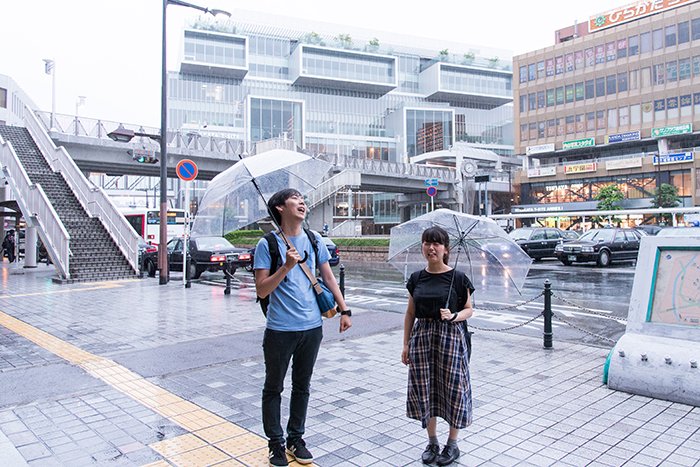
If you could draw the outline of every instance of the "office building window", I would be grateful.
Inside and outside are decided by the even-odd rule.
[[[520,102],[519,108],[519,112],[522,113],[526,111],[527,109],[527,95],[525,94],[521,95],[520,94],[519,104]]]
[[[557,87],[556,90],[556,105],[560,105],[564,104],[564,87]]]
[[[566,117],[566,134],[571,134],[575,133],[575,117],[572,115]]]
[[[585,99],[590,99],[595,97],[595,89],[594,80],[587,80],[585,83]]]
[[[692,40],[700,40],[700,18],[693,18],[691,22],[692,36]]]
[[[536,78],[536,65],[534,64],[529,64],[528,67],[528,80],[530,81],[534,81]]]
[[[584,58],[585,66],[589,67],[594,66],[595,62],[595,55],[594,48],[591,47],[584,50]]]
[[[700,56],[694,56],[692,59],[692,72],[694,77],[700,76]]]
[[[663,48],[664,44],[664,38],[663,29],[660,28],[652,31],[652,42],[653,50],[659,50]]]
[[[678,43],[679,45],[690,41],[689,23],[686,21],[678,24]]]
[[[677,171],[671,172],[671,184],[678,188],[678,196],[685,197],[692,196],[692,189],[691,176],[690,171],[684,170],[686,171]]]
[[[528,137],[528,135],[527,131],[528,125],[526,124],[521,124],[520,127],[520,141],[527,141]]]
[[[555,105],[555,93],[554,89],[547,89],[546,92],[546,107],[550,107]]]
[[[665,82],[665,65],[663,64],[658,64],[653,66],[653,84],[656,85],[664,84]]]
[[[625,39],[621,39],[617,41],[617,58],[623,58],[627,56],[627,40]]]
[[[641,120],[641,108],[640,104],[630,105],[629,116],[630,125],[634,127],[640,124]]]
[[[673,25],[667,26],[665,29],[665,47],[668,47],[675,46],[677,42],[677,38],[676,33],[677,29],[675,24]]]
[[[545,136],[545,124],[547,124],[543,121],[539,122],[538,123],[538,138],[544,138]]]
[[[541,61],[537,63],[537,76],[539,80],[539,78],[543,78],[546,76],[545,69],[545,62],[543,61]]]
[[[666,80],[669,82],[673,82],[677,81],[678,77],[677,70],[677,63],[675,60],[666,63]]]
[[[628,90],[627,74],[626,72],[624,73],[619,73],[617,76],[617,91],[620,92],[624,92]]]
[[[596,111],[597,129],[605,129],[606,127],[606,114],[605,110],[598,110],[600,111]]]
[[[692,94],[685,95],[680,95],[680,115],[683,117],[687,117],[692,116]]]
[[[609,109],[608,112],[608,119],[607,123],[608,129],[609,129],[613,130],[617,128],[617,118],[618,114],[617,112],[617,108],[613,108],[615,109]]]
[[[537,139],[537,124],[536,122],[532,122],[528,124],[529,132],[529,140],[533,140]]]
[[[0,88],[0,108],[7,108],[7,90],[3,88]]]
[[[652,48],[652,43],[651,32],[647,32],[640,34],[639,39],[640,37],[640,52],[641,54],[651,52]]]
[[[544,91],[540,91],[538,92],[537,93],[537,108],[540,109],[545,107],[545,95]]]
[[[629,126],[630,121],[629,120],[629,108],[626,106],[618,108],[619,126],[622,128]]]
[[[634,36],[629,36],[628,41],[628,55],[631,57],[639,54],[639,36],[637,35],[632,35]]]
[[[409,157],[415,156],[428,152],[444,150],[453,144],[452,126],[453,124],[453,112],[427,109],[408,109],[406,112],[406,123],[407,149]]]
[[[640,68],[641,80],[641,87],[643,88],[647,88],[651,86],[651,69],[650,67],[646,67],[641,69]]]
[[[605,96],[605,78],[603,77],[599,77],[595,79],[596,93],[596,97],[600,97]]]
[[[531,93],[529,94],[528,95],[528,109],[531,111],[536,110],[536,95],[535,93]]]
[[[629,78],[628,87],[630,90],[634,90],[638,88],[638,70],[634,69],[636,70],[631,70],[629,73]]]
[[[683,80],[691,78],[691,69],[690,58],[686,58],[678,60],[678,68],[679,80]]]
[[[584,82],[580,82],[575,84],[575,101],[579,101],[584,99]]]
[[[555,119],[551,119],[547,121],[547,137],[552,137],[556,136],[556,121]]]
[[[556,120],[557,132],[557,136],[562,136],[565,134],[565,130],[564,119],[560,118],[557,118]]]
[[[589,131],[594,131],[595,129],[595,112],[588,112],[586,115],[586,130]]]
[[[302,103],[290,101],[273,99],[251,98],[250,103],[251,107],[250,112],[250,128],[252,141],[258,141],[285,136],[299,143],[303,142],[302,125],[303,123],[302,118],[303,112],[302,107]]]
[[[528,80],[527,71],[527,67],[524,65],[519,67],[519,81],[522,85],[522,83],[526,83]]]
[[[662,123],[666,118],[665,99],[658,99],[654,101],[654,121],[658,123]]]
[[[606,94],[608,95],[612,95],[616,93],[617,92],[616,85],[616,75],[610,75],[606,77]]]
[[[565,88],[565,99],[566,103],[570,103],[574,102],[574,86],[572,85],[566,85]]]
[[[578,114],[575,119],[576,121],[575,126],[576,124],[576,132],[579,133],[584,133],[585,131],[585,125],[584,114]]]

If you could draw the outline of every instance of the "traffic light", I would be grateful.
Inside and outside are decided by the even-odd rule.
[[[131,159],[140,163],[154,164],[158,162],[158,158],[157,158],[154,150],[144,149],[130,149],[126,152],[133,157]]]

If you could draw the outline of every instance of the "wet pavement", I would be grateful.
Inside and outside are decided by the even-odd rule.
[[[267,465],[265,442],[260,421],[260,398],[264,369],[260,345],[264,324],[249,278],[238,273],[231,296],[224,296],[222,288],[203,281],[185,290],[175,275],[169,285],[160,286],[157,279],[66,285],[51,284],[49,267],[14,275],[3,262],[0,279],[0,465],[74,466],[91,465]],[[557,339],[553,350],[542,350],[541,338],[515,334],[478,332],[475,336],[471,370],[474,398],[474,424],[460,433],[461,465],[700,465],[700,409],[609,390],[600,382],[607,348]],[[337,334],[338,319],[324,321],[324,341],[313,378],[306,439],[318,465],[379,466],[417,465],[426,440],[419,423],[405,418],[406,369],[400,362],[403,314],[360,301],[366,294],[348,290],[348,300],[354,311],[354,326],[346,335]],[[400,309],[400,287],[390,280],[384,285],[394,308]],[[446,426],[438,423],[441,443],[446,440]],[[288,390],[283,395],[284,415],[288,402]]]

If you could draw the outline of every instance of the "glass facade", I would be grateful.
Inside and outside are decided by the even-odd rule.
[[[442,83],[442,87],[446,90],[461,92],[493,95],[504,96],[512,96],[512,78],[509,76],[495,76],[492,74],[481,73],[470,70],[467,72],[461,69],[452,69],[444,67],[441,75]]]
[[[244,67],[246,65],[245,56],[246,47],[244,38],[234,37],[223,34],[186,30],[184,44],[184,60],[228,66]]]
[[[407,152],[409,157],[417,156],[424,153],[448,149],[453,143],[452,133],[454,113],[451,111],[407,109],[406,117]]]
[[[302,103],[275,99],[270,99],[251,97],[250,102],[250,135],[252,143],[268,139],[284,137],[297,141],[303,141],[302,115],[303,111],[302,107]]]
[[[342,79],[373,82],[390,84],[395,82],[394,61],[368,55],[358,55],[341,51],[310,48],[305,48],[303,53],[302,74],[314,75]]]

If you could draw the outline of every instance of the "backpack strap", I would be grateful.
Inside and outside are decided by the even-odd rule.
[[[268,243],[268,247],[271,261],[269,272],[270,276],[274,274],[277,270],[279,266],[280,253],[278,245],[277,240],[273,232],[269,232],[263,236]]]
[[[307,228],[303,229],[307,236],[310,242],[314,252],[316,261],[315,261],[317,268],[318,266],[318,243],[317,238],[314,232],[315,231],[313,231]]]

